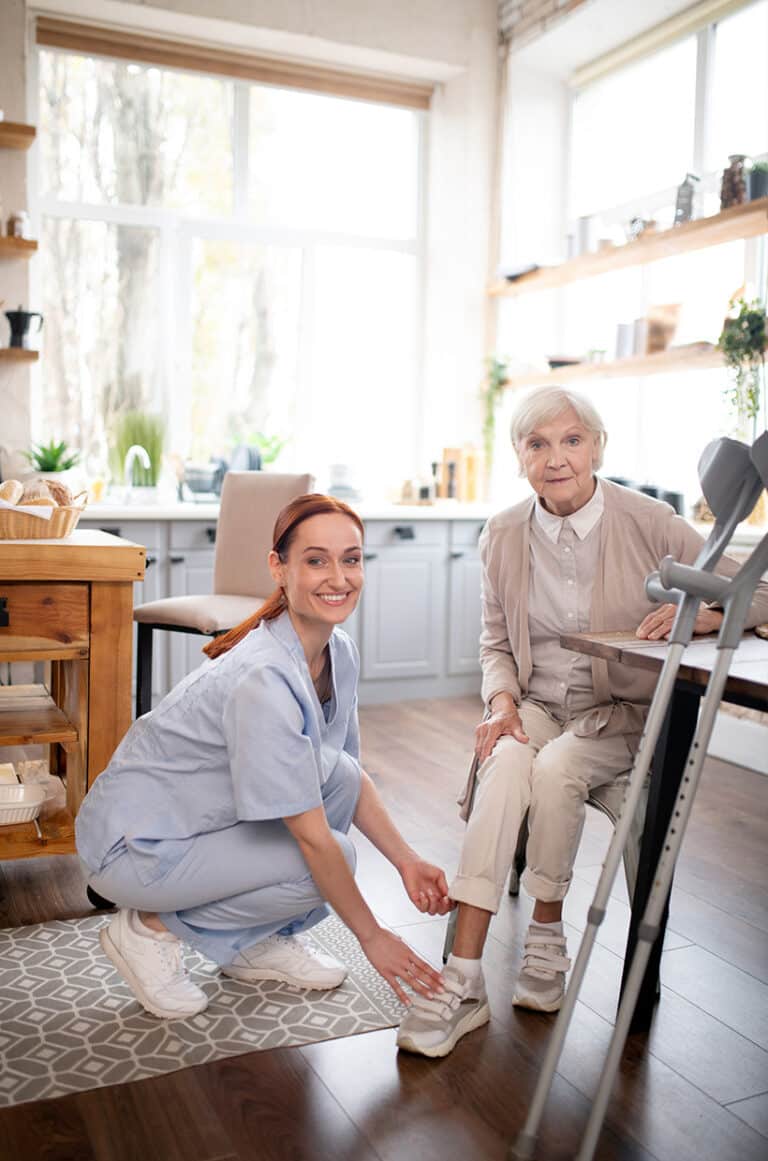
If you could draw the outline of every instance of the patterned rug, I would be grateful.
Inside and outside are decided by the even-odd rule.
[[[101,950],[96,933],[111,917],[100,916],[0,931],[0,1107],[155,1076],[202,1063],[257,1050],[296,1045],[349,1036],[398,1024],[403,1009],[389,988],[365,958],[356,939],[334,915],[312,930],[311,939],[349,966],[346,983],[332,992],[305,992],[280,983],[247,984],[223,977],[213,963],[188,950],[186,961],[193,977],[211,999],[206,1011],[189,1020],[159,1020],[145,1013]]]

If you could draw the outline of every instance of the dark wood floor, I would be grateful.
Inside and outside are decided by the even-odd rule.
[[[250,1054],[153,1079],[0,1111],[1,1161],[390,1161],[499,1161],[522,1122],[554,1018],[518,1011],[511,1006],[512,986],[531,903],[505,899],[490,938],[485,964],[493,1015],[491,1024],[462,1041],[450,1058],[438,1063],[396,1053],[393,1029],[300,1048]],[[649,1039],[633,1038],[627,1047],[598,1156],[605,1161],[763,1161],[768,1155],[768,905],[765,886],[768,843],[768,779],[710,759],[679,867],[663,964],[663,995]],[[477,708],[473,698],[366,708],[361,714],[365,759],[405,835],[423,853],[453,870],[462,830],[452,801],[463,777]],[[547,1111],[539,1155],[542,1161],[573,1159],[608,1040],[616,1002],[628,911],[623,884],[619,884],[596,947]],[[60,858],[0,864],[0,926],[89,914],[76,858]],[[359,842],[359,881],[378,915],[437,963],[445,920],[423,920],[407,901],[393,872],[365,842]],[[603,819],[590,811],[566,912],[570,950],[575,952],[610,831]]]

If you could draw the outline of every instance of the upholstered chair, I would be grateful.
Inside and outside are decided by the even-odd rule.
[[[137,623],[137,662],[136,717],[151,710],[153,633],[155,629],[215,636],[227,631],[252,614],[275,588],[267,563],[275,520],[281,509],[291,500],[312,490],[314,481],[310,474],[286,474],[256,471],[230,472],[224,477],[216,536],[213,592],[209,594],[172,597],[142,604],[134,608],[134,619]]]

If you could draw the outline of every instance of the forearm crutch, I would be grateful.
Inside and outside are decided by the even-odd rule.
[[[680,598],[667,652],[650,707],[620,812],[587,918],[587,923],[564,997],[545,1055],[526,1121],[508,1155],[517,1161],[531,1161],[534,1157],[539,1126],[598,930],[604,918],[611,891],[671,699],[683,652],[691,639],[701,599],[701,592],[674,594],[660,588],[656,573],[648,579],[649,597],[654,600]],[[709,443],[698,464],[702,491],[715,518],[715,524],[691,571],[717,582],[719,593],[724,582],[711,575],[728,544],[737,525],[752,511],[764,485],[746,444],[724,437]]]
[[[737,574],[731,580],[710,576],[666,558],[660,569],[661,582],[667,590],[675,588],[686,593],[696,592],[720,603],[724,613],[717,641],[717,656],[702,701],[700,714],[641,924],[638,930],[638,941],[631,963],[611,1040],[581,1146],[576,1161],[592,1161],[608,1105],[615,1076],[652,948],[660,932],[660,923],[671,887],[675,865],[689,820],[710,738],[734,653],[742,637],[744,625],[756,587],[768,566],[768,537],[766,533]],[[768,488],[768,432],[761,437],[763,448],[754,447],[754,463],[762,478],[761,483]]]

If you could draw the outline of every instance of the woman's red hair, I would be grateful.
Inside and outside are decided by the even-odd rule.
[[[278,515],[273,532],[272,550],[284,561],[300,523],[314,516],[326,514],[338,514],[346,516],[354,522],[363,537],[364,529],[362,521],[356,512],[341,500],[319,493],[310,493],[298,497],[285,506]],[[269,621],[281,615],[287,608],[282,588],[278,587],[256,612],[229,631],[214,638],[204,649],[209,658],[215,658],[228,651],[263,621]]]

